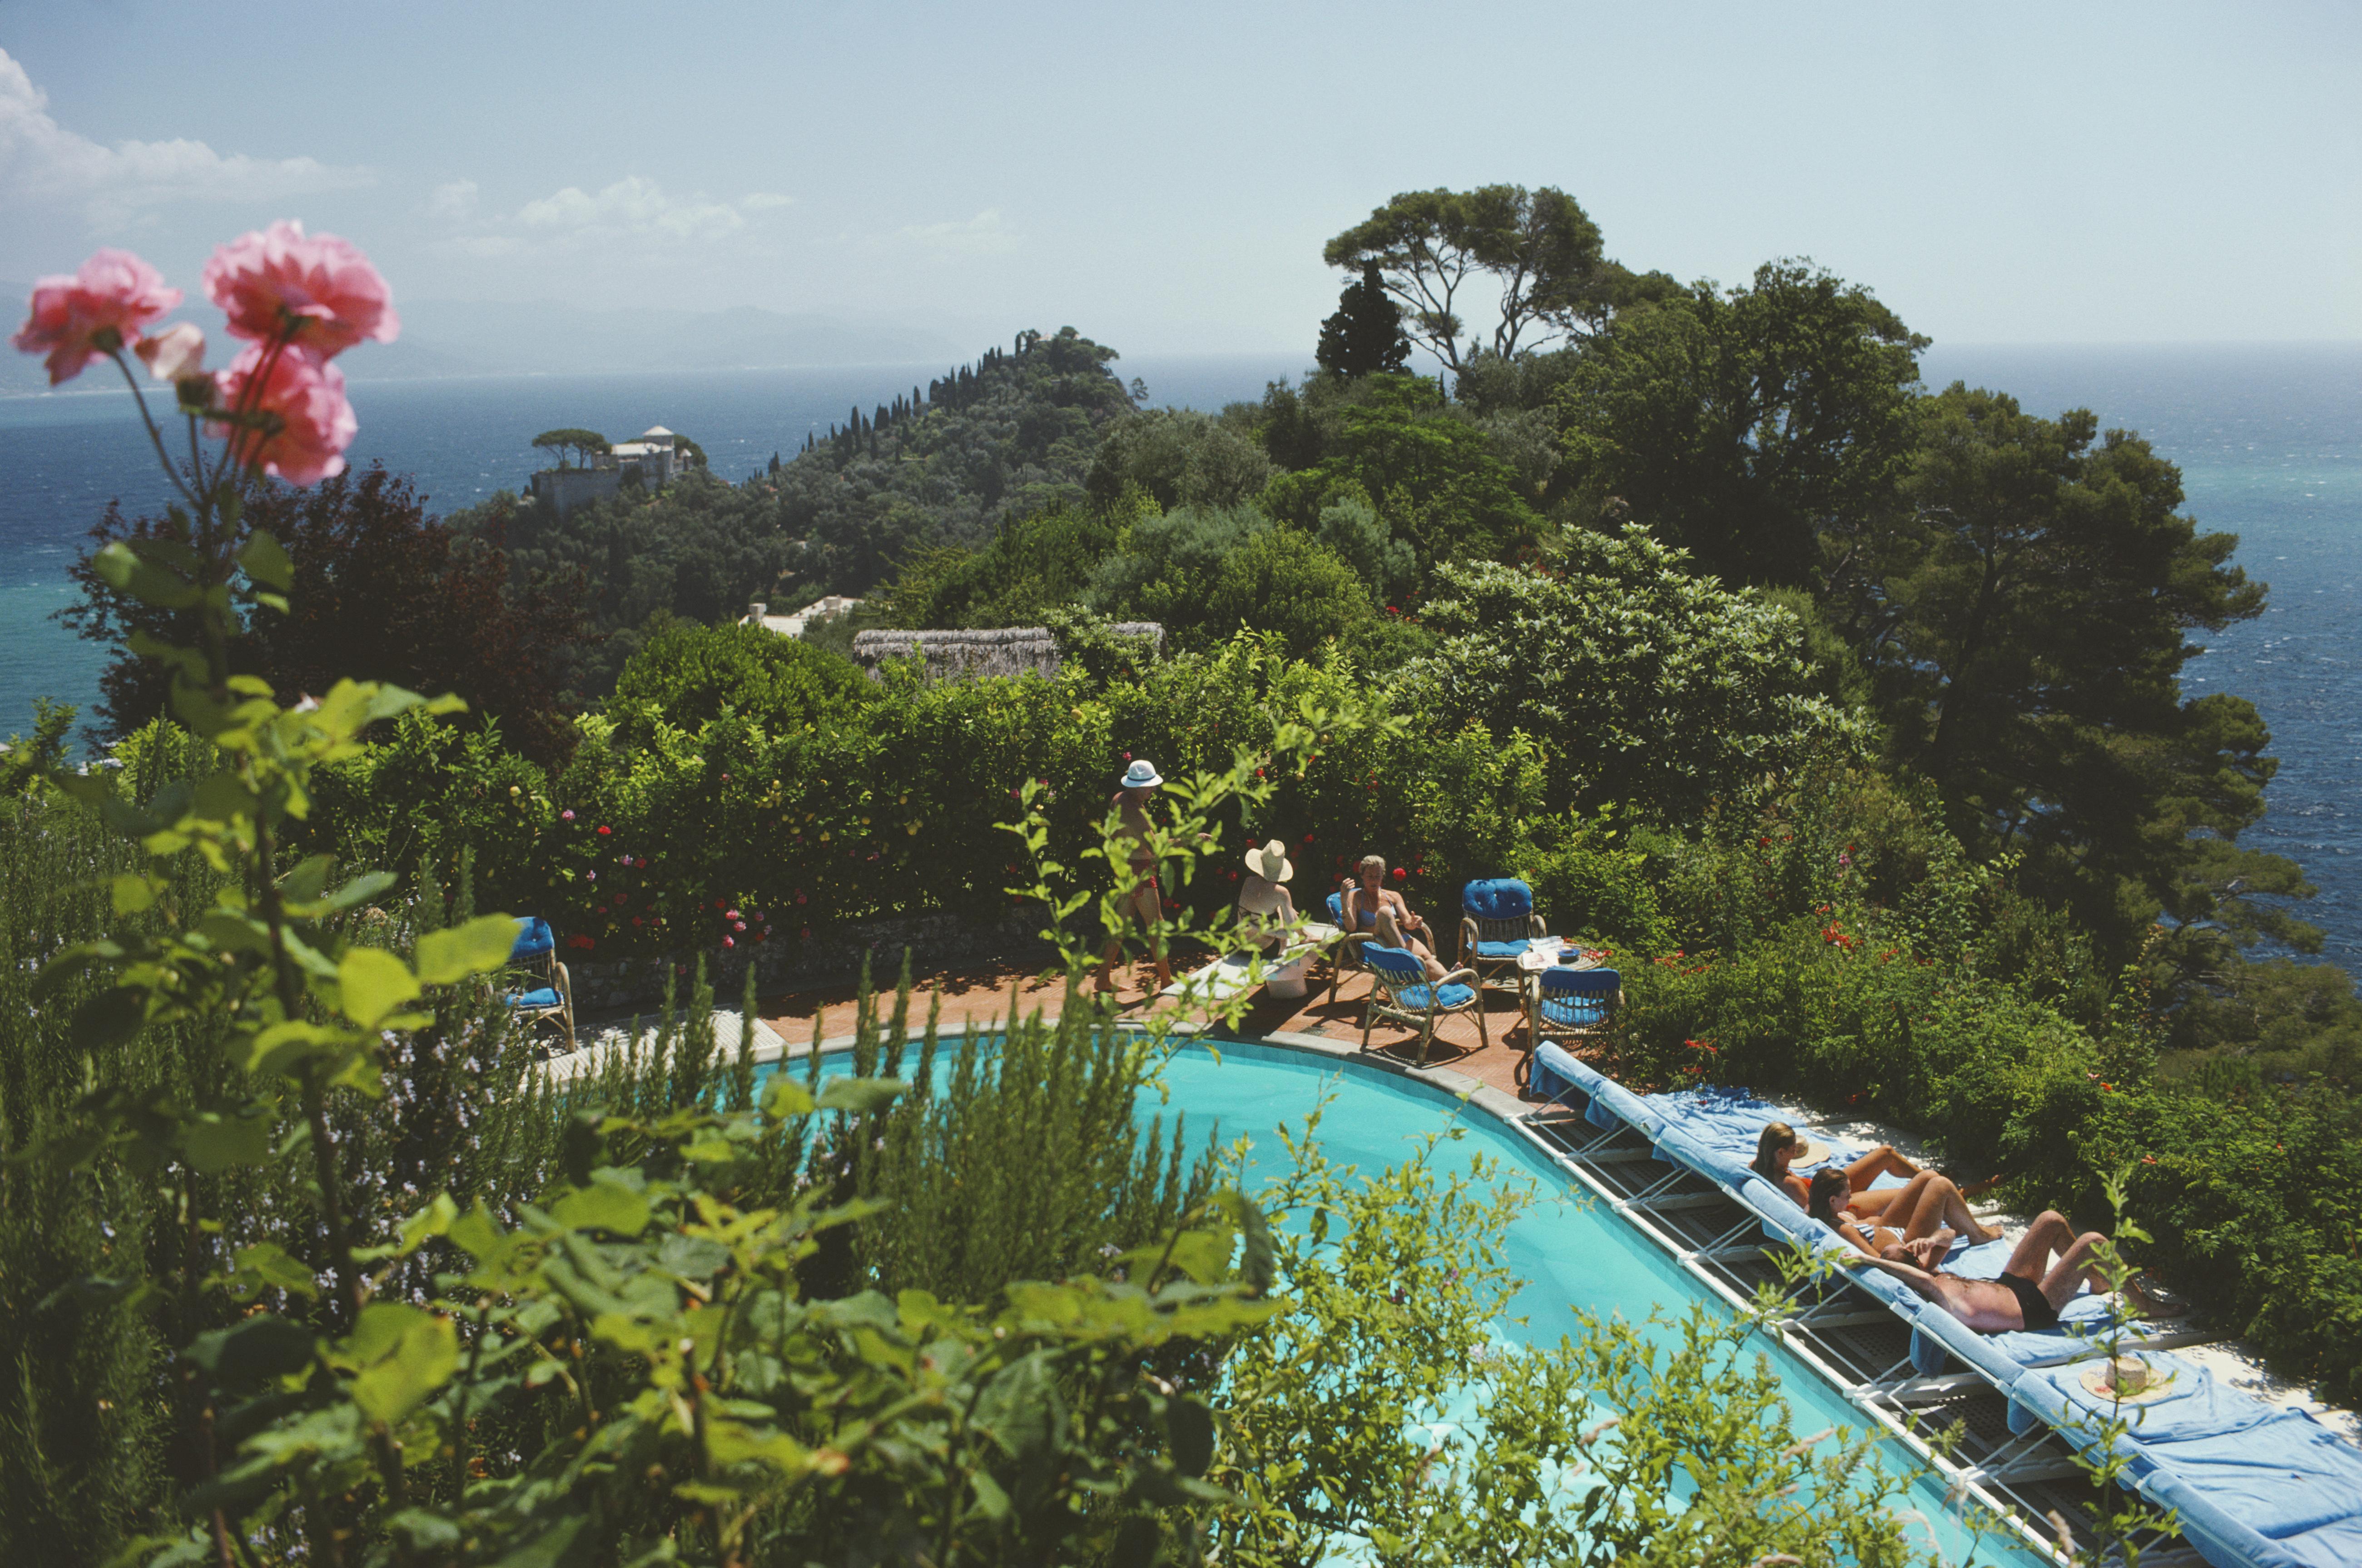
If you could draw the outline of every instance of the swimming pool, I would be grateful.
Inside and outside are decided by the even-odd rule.
[[[1327,1098],[1318,1136],[1329,1159],[1372,1174],[1412,1157],[1427,1135],[1457,1124],[1463,1135],[1439,1143],[1432,1158],[1440,1173],[1464,1172],[1481,1154],[1496,1162],[1498,1180],[1531,1180],[1537,1196],[1509,1230],[1505,1262],[1522,1285],[1498,1333],[1512,1340],[1548,1344],[1581,1332],[1575,1310],[1645,1322],[1653,1310],[1675,1317],[1694,1302],[1719,1303],[1636,1227],[1608,1209],[1586,1201],[1582,1189],[1543,1150],[1499,1120],[1433,1084],[1363,1061],[1274,1044],[1189,1040],[1179,1043],[1160,1071],[1165,1100],[1143,1091],[1137,1114],[1186,1112],[1193,1146],[1212,1131],[1223,1145],[1249,1140],[1242,1183],[1250,1193],[1284,1169],[1288,1157],[1276,1129],[1284,1124],[1298,1126]],[[2051,1561],[1997,1531],[1976,1538],[1958,1522],[1941,1477],[1923,1473],[1907,1495],[1946,1562],[2035,1566]],[[1769,1340],[1760,1341],[1791,1404],[1795,1431],[1870,1430],[1871,1423],[1799,1357]],[[1892,1473],[1920,1471],[1919,1460],[1898,1442],[1887,1439],[1875,1450]],[[848,1069],[850,1054],[824,1047],[823,1073]]]
[[[1530,1179],[1538,1195],[1509,1231],[1507,1265],[1525,1284],[1512,1302],[1511,1315],[1526,1321],[1498,1325],[1505,1337],[1548,1344],[1581,1332],[1575,1310],[1644,1321],[1653,1310],[1673,1315],[1711,1296],[1639,1230],[1606,1208],[1584,1202],[1578,1186],[1541,1150],[1486,1113],[1471,1108],[1440,1087],[1366,1064],[1272,1045],[1219,1041],[1182,1046],[1161,1074],[1173,1106],[1187,1112],[1193,1135],[1212,1122],[1223,1144],[1245,1135],[1252,1145],[1244,1183],[1250,1192],[1288,1158],[1275,1130],[1282,1123],[1300,1124],[1325,1095],[1330,1097],[1318,1134],[1330,1159],[1373,1172],[1411,1157],[1425,1136],[1457,1121],[1464,1135],[1438,1144],[1433,1158],[1440,1171],[1464,1171],[1480,1154],[1496,1160],[1503,1179]],[[1976,1540],[1956,1521],[1941,1478],[1926,1475],[1913,1486],[1909,1502],[1927,1521],[1945,1561],[2010,1564],[2038,1565],[2049,1560],[1994,1533]],[[1864,1430],[1871,1424],[1799,1358],[1768,1341],[1762,1343],[1803,1433],[1833,1427]],[[1919,1469],[1917,1458],[1890,1440],[1877,1450],[1891,1471]],[[1142,1113],[1157,1109],[1153,1094],[1143,1094]]]

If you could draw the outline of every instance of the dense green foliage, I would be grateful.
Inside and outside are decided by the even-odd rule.
[[[562,710],[561,691],[590,634],[578,603],[589,573],[530,570],[530,552],[510,554],[501,528],[463,529],[429,518],[414,487],[376,466],[363,475],[343,475],[308,490],[276,484],[260,487],[231,526],[237,542],[259,529],[280,541],[291,562],[291,611],[242,617],[228,636],[231,668],[264,679],[284,702],[323,696],[339,680],[371,673],[419,688],[455,691],[537,762],[562,762],[574,736]],[[128,651],[135,635],[171,644],[193,636],[193,611],[146,604],[104,579],[91,563],[110,543],[144,541],[163,548],[173,525],[163,517],[127,518],[113,504],[91,532],[92,552],[72,572],[83,597],[61,617],[76,632],[113,650],[100,682],[104,736],[116,740],[169,710],[166,666]]]

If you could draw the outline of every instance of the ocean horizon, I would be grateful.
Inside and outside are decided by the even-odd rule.
[[[2184,675],[2191,694],[2226,690],[2255,701],[2270,729],[2280,772],[2267,790],[2268,814],[2243,841],[2296,859],[2321,892],[2298,911],[2328,932],[2323,955],[2359,973],[2362,967],[2362,343],[1939,345],[1922,358],[1928,387],[1962,380],[2011,393],[2036,414],[2088,406],[2106,429],[2134,429],[2182,468],[2186,511],[2205,530],[2239,535],[2235,562],[2272,588],[2266,614],[2215,636]],[[622,439],[658,422],[697,439],[717,475],[735,481],[796,452],[806,436],[944,374],[945,364],[930,363],[753,370],[355,379],[350,390],[361,427],[350,460],[410,476],[435,512],[456,510],[524,484],[538,462],[529,441],[540,429],[583,424]],[[135,511],[161,507],[167,489],[124,391],[0,396],[0,735],[28,728],[36,696],[91,707],[105,651],[73,638],[51,618],[73,598],[65,572],[110,499]],[[1302,375],[1309,356],[1242,353],[1120,358],[1113,368],[1145,383],[1152,404],[1205,409],[1259,397],[1268,380]]]

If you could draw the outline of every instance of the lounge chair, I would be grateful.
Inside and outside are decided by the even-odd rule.
[[[1496,984],[1504,973],[1511,985],[1517,984],[1518,961],[1535,939],[1548,935],[1546,923],[1533,910],[1531,888],[1517,878],[1471,881],[1463,888],[1459,961],[1485,978],[1479,984]]]
[[[519,916],[519,935],[509,958],[511,970],[521,971],[500,999],[530,1027],[545,1020],[555,1020],[569,1054],[577,1048],[573,1002],[568,967],[555,958],[556,939],[546,921],[537,916]]]
[[[1418,1066],[1426,1067],[1438,1019],[1460,1012],[1473,1012],[1483,1044],[1489,1045],[1480,992],[1473,984],[1473,971],[1464,969],[1450,971],[1438,982],[1429,983],[1421,959],[1406,949],[1390,948],[1370,941],[1359,947],[1359,961],[1372,974],[1373,985],[1365,1003],[1362,1047],[1366,1051],[1373,1025],[1382,1018],[1420,1029]]]
[[[1579,970],[1562,966],[1541,970],[1528,1006],[1529,1038],[1535,1047],[1549,1039],[1582,1038],[1611,1019],[1621,994],[1620,974],[1610,969]]]

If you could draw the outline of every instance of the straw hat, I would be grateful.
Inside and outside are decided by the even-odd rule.
[[[2098,1399],[2129,1405],[2158,1399],[2173,1392],[2174,1376],[2169,1371],[2161,1375],[2139,1355],[2126,1355],[2097,1362],[2084,1370],[2080,1379],[2086,1390]]]
[[[1812,1137],[1805,1133],[1790,1127],[1791,1140],[1788,1146],[1791,1155],[1792,1168],[1801,1168],[1827,1160],[1832,1153],[1830,1146]]]
[[[1244,863],[1249,871],[1274,883],[1284,883],[1293,877],[1294,868],[1287,859],[1284,841],[1275,839],[1261,848],[1250,850],[1244,856]]]

